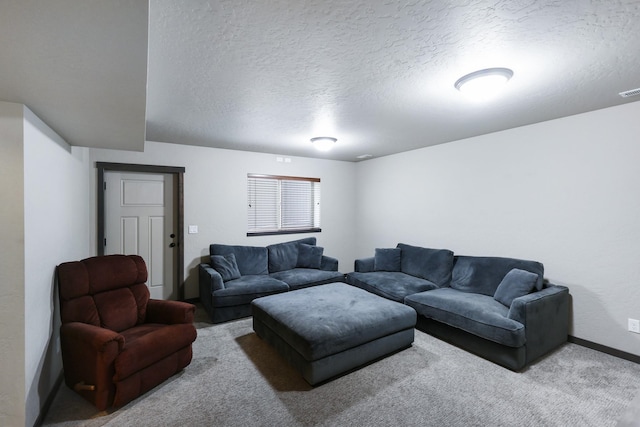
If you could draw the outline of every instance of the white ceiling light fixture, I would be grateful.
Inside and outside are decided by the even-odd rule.
[[[622,92],[620,92],[619,95],[624,98],[640,95],[640,88],[635,89],[629,90]]]
[[[513,70],[506,68],[489,68],[476,71],[459,78],[454,84],[455,88],[464,94],[474,99],[485,100],[495,96],[511,78],[513,75]]]
[[[333,137],[315,137],[310,140],[316,148],[320,151],[329,151],[334,146],[337,141],[337,139]]]

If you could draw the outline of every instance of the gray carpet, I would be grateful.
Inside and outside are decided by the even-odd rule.
[[[218,325],[197,321],[198,337],[194,345],[194,359],[189,367],[155,389],[124,407],[114,411],[100,412],[64,386],[60,388],[44,422],[48,426],[375,426],[615,426],[630,410],[635,396],[640,394],[640,365],[573,344],[566,345],[521,373],[514,373],[418,331],[413,346],[313,389],[268,346],[253,333],[250,318]]]

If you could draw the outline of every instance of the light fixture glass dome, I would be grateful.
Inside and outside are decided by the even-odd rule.
[[[513,70],[506,68],[490,68],[473,72],[462,77],[455,82],[454,86],[461,92],[475,99],[488,99],[495,95],[509,80],[513,75]]]
[[[317,149],[321,151],[326,151],[330,150],[334,146],[337,141],[337,139],[333,137],[315,137],[310,140]]]

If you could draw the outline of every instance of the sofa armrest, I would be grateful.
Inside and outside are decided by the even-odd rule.
[[[184,323],[191,324],[194,320],[195,306],[189,303],[177,301],[150,299],[147,304],[146,323],[179,324]]]
[[[338,271],[338,260],[335,258],[329,256],[323,255],[322,256],[320,270],[331,271]]]
[[[368,258],[356,259],[354,265],[354,271],[357,272],[373,272],[374,270],[374,257],[370,257]]]
[[[220,274],[208,264],[203,263],[199,265],[199,274],[200,290],[202,295],[203,288],[210,294],[215,291],[225,288],[224,283]]]
[[[549,284],[542,290],[514,299],[508,313],[508,318],[518,321],[525,326],[527,353],[527,363],[532,361],[567,341],[569,318],[569,295],[567,287]]]

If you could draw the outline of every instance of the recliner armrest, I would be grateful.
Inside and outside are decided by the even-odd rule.
[[[338,260],[335,258],[329,256],[323,255],[322,256],[320,269],[322,270],[329,271],[338,271]]]
[[[124,337],[120,334],[112,330],[88,324],[77,322],[71,322],[61,325],[61,340],[69,344],[75,348],[82,347],[89,348],[98,353],[112,353],[114,358],[123,349],[125,342]]]
[[[184,302],[176,301],[149,299],[147,306],[146,321],[148,323],[175,324],[187,323],[189,324],[194,322],[194,315],[196,307],[192,304]]]
[[[354,263],[354,271],[357,272],[373,272],[374,270],[374,257],[370,257],[368,258],[356,259]]]
[[[113,378],[115,360],[119,357],[123,350],[125,345],[124,337],[120,334],[111,330],[88,324],[77,322],[63,323],[60,330],[60,336],[66,384],[92,403],[100,410],[106,409],[112,402],[114,390]]]

